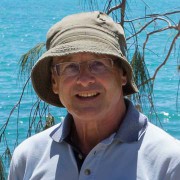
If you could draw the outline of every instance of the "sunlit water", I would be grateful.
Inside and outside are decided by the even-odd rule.
[[[21,55],[40,42],[44,42],[47,30],[55,23],[65,16],[69,14],[81,12],[85,6],[77,0],[65,1],[67,0],[50,0],[52,1],[44,0],[29,0],[25,1],[19,0],[12,1],[6,0],[1,0],[0,5],[0,74],[0,127],[5,123],[11,110],[19,99],[22,90],[23,82],[19,82],[17,77],[18,71],[18,61]],[[155,82],[154,91],[154,100],[157,112],[165,130],[176,138],[180,139],[180,115],[177,111],[177,100],[179,104],[179,99],[177,99],[177,91],[179,78],[176,65],[177,63],[177,55],[172,55],[167,64],[160,72]],[[33,101],[30,93],[25,95],[22,102],[18,127],[19,125],[19,143],[27,136],[28,119],[31,106]],[[157,1],[152,1],[146,1],[151,7],[151,13],[149,9],[146,14],[155,13],[159,13],[170,10],[175,10],[179,0],[169,1],[165,0]],[[17,134],[17,111],[15,111],[9,122],[7,134],[7,140],[10,148],[13,148]],[[159,58],[148,51],[146,56],[147,60],[147,64],[150,74],[152,75],[156,66],[160,63],[165,56],[164,49],[159,49]],[[155,36],[150,42],[148,47],[151,49],[157,49],[163,43],[167,43],[167,39],[163,37],[171,38],[171,34]],[[144,6],[138,6],[136,1],[131,1],[131,14],[130,18],[141,16],[144,14]],[[66,114],[66,110],[50,107],[50,111],[56,118],[56,123],[60,121]],[[0,153],[4,150],[2,146],[0,148]]]

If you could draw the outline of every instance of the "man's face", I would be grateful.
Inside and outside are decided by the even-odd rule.
[[[94,118],[101,118],[106,117],[112,115],[112,113],[116,113],[124,102],[122,88],[127,82],[127,77],[123,73],[122,69],[118,68],[114,65],[111,67],[109,63],[106,68],[98,69],[98,74],[93,72],[94,64],[92,69],[88,68],[87,61],[92,62],[91,60],[97,60],[105,59],[109,58],[113,59],[113,57],[106,55],[99,55],[91,53],[79,53],[63,57],[54,57],[53,61],[53,65],[64,62],[80,62],[80,69],[79,73],[73,74],[70,70],[73,64],[69,66],[70,65],[61,65],[61,74],[58,75],[53,69],[52,74],[52,86],[54,93],[59,95],[60,100],[67,109],[70,114],[72,114],[73,118],[82,119],[86,120]],[[67,66],[70,69],[66,70]],[[103,62],[108,63],[106,62],[103,60]]]

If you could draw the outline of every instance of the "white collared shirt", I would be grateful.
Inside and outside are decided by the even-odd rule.
[[[64,141],[65,137],[69,134],[69,128],[72,118],[69,113],[63,122],[38,134],[33,136],[22,143],[15,149],[11,163],[9,176],[9,180],[122,180],[180,180],[180,143],[172,137],[162,130],[149,122],[148,122],[146,117],[135,109],[131,102],[127,101],[128,106],[128,110],[125,118],[118,131],[95,146],[86,157],[79,172],[71,145]]]

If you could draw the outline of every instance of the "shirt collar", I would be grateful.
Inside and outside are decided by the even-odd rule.
[[[116,139],[121,142],[128,143],[136,141],[138,141],[145,131],[147,126],[147,117],[142,114],[136,110],[131,101],[125,99],[126,106],[127,108],[127,112],[123,121],[121,124],[119,129],[114,137],[114,139]],[[50,135],[50,136],[53,140],[57,142],[61,142],[69,135],[73,121],[73,119],[72,115],[68,113],[64,120],[62,121],[60,125],[53,130]]]
[[[70,133],[71,127],[73,122],[73,118],[71,114],[68,113],[65,118],[60,124],[60,125],[51,132],[50,136],[54,141],[58,142],[62,142]]]
[[[115,139],[116,139],[122,142],[130,143],[131,142],[138,141],[140,138],[144,133],[147,127],[147,121],[148,123],[147,117],[138,111],[136,109],[132,103],[132,102],[127,99],[125,99],[126,107],[127,107],[127,111],[122,123],[121,124],[119,129],[116,134]]]

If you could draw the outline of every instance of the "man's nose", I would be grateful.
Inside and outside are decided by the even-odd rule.
[[[95,78],[93,74],[91,73],[89,68],[87,64],[86,65],[82,65],[80,66],[80,70],[77,80],[77,84],[81,85],[85,87],[86,87],[90,84],[94,83],[95,82]]]

